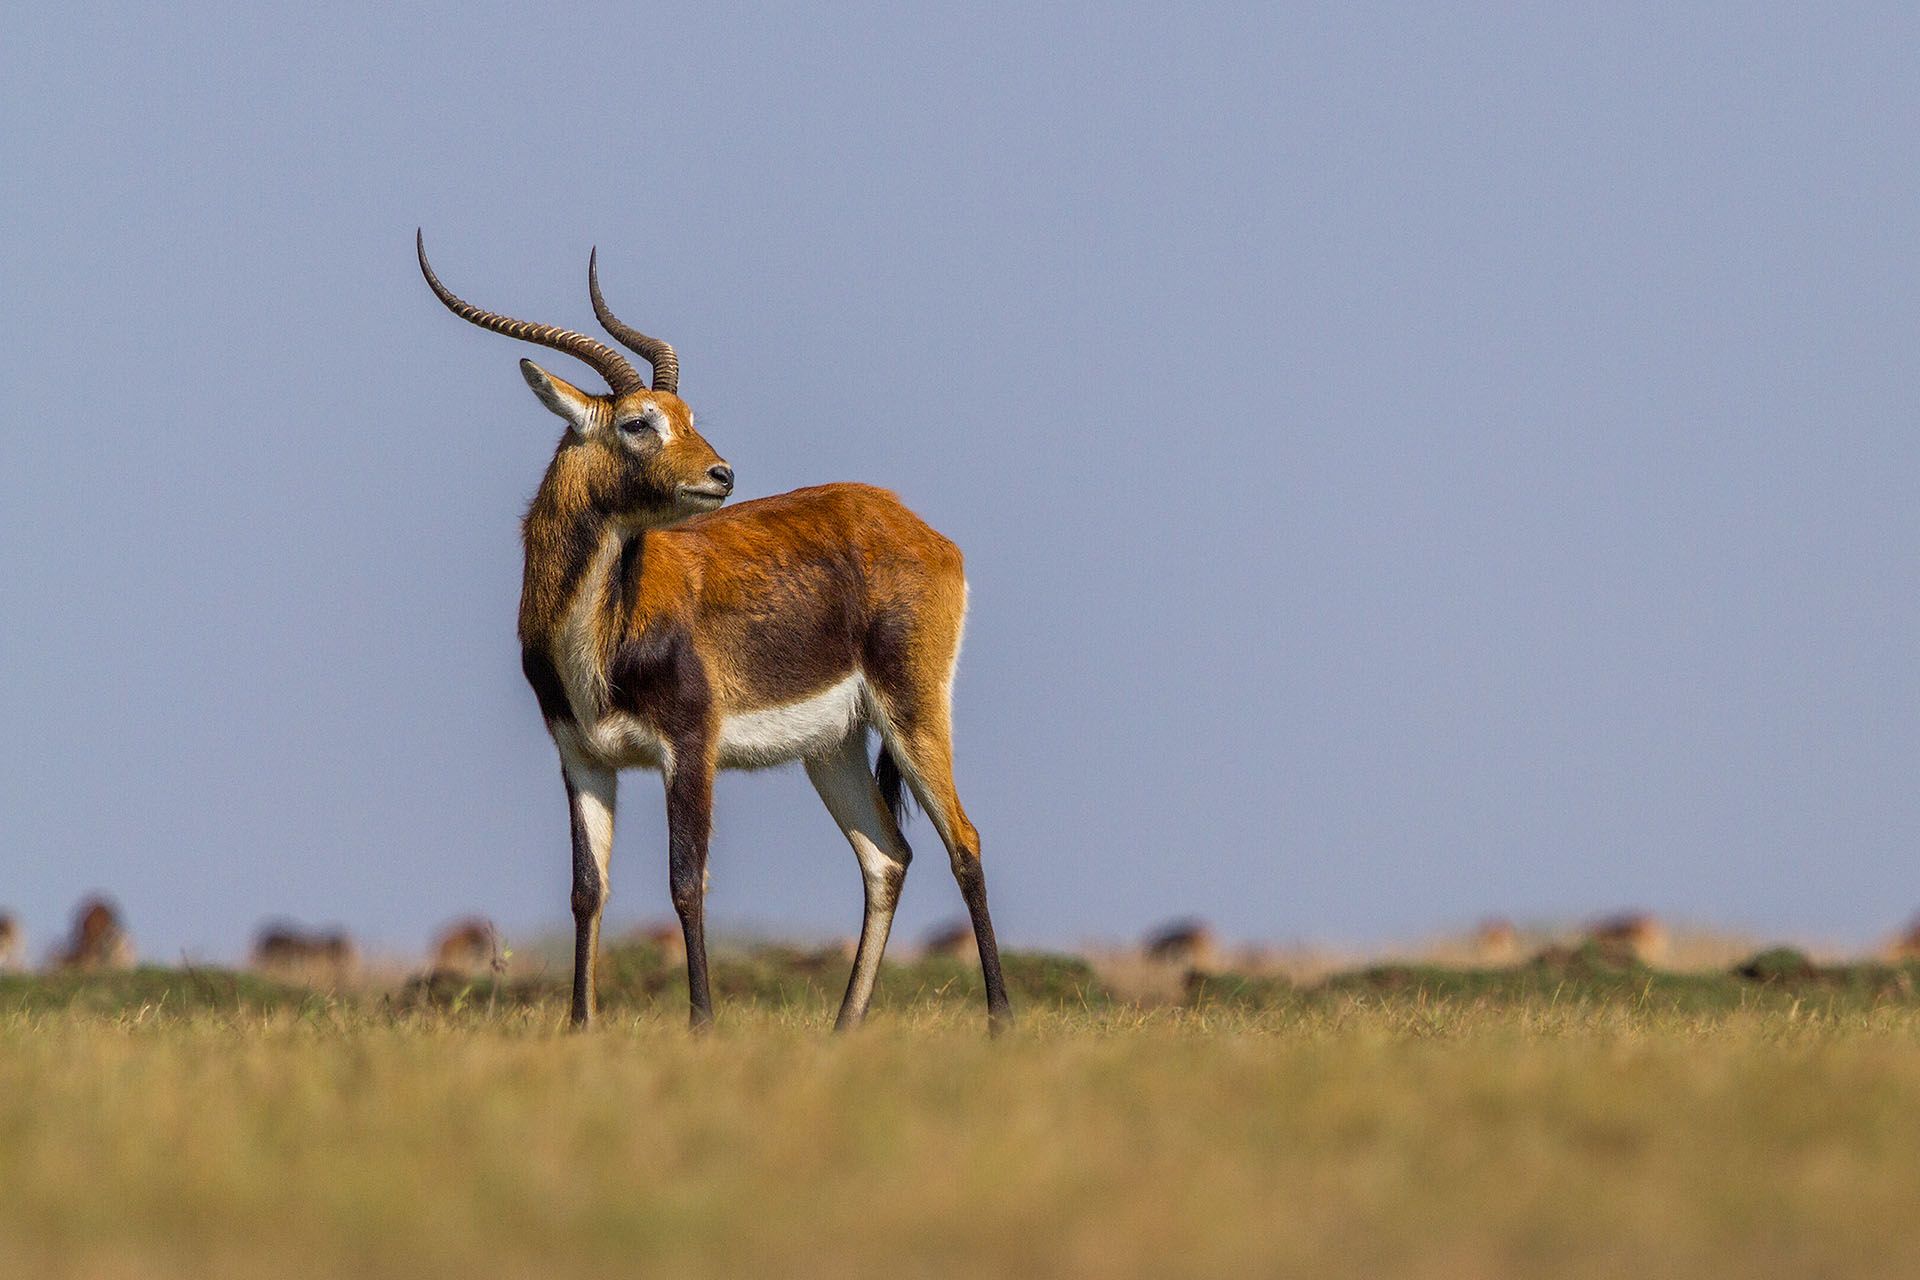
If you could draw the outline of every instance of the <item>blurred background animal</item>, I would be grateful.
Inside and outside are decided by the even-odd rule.
[[[668,962],[685,962],[684,934],[678,922],[656,922],[640,926],[627,935],[626,942],[657,949]]]
[[[1218,942],[1211,928],[1203,921],[1189,918],[1169,922],[1150,932],[1143,941],[1143,950],[1150,959],[1163,963],[1180,965],[1188,968],[1205,970],[1217,967],[1219,955]]]
[[[276,921],[263,926],[256,936],[251,958],[253,967],[258,971],[280,979],[320,986],[339,986],[351,980],[357,972],[359,960],[357,948],[344,930],[309,930],[289,921]]]
[[[24,952],[23,932],[17,920],[11,913],[0,911],[0,972],[20,968]]]
[[[1597,921],[1588,929],[1587,940],[1601,949],[1644,964],[1653,965],[1665,959],[1668,948],[1668,934],[1658,919],[1646,912],[1624,912]]]
[[[1883,950],[1883,956],[1887,961],[1897,964],[1920,960],[1920,917],[1916,917],[1900,932],[1893,937]]]
[[[117,908],[105,897],[95,896],[83,901],[77,909],[69,937],[55,953],[54,962],[57,968],[81,970],[123,969],[132,967],[135,959],[133,944]]]
[[[467,917],[449,924],[438,936],[433,947],[431,970],[434,976],[473,978],[499,969],[504,971],[504,959],[501,955],[496,931],[491,921],[480,917]]]
[[[963,921],[954,921],[934,927],[922,939],[921,954],[927,957],[941,957],[969,961],[976,960],[978,953],[974,932],[970,923]]]
[[[1476,926],[1469,940],[1472,963],[1489,966],[1505,966],[1519,959],[1519,942],[1517,930],[1511,921],[1500,917],[1488,917]]]

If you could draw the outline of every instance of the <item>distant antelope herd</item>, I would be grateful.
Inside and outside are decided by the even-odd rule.
[[[96,971],[130,968],[135,960],[132,943],[113,904],[103,897],[95,896],[83,900],[77,908],[68,935],[49,955],[49,966],[62,970]],[[28,967],[24,929],[12,912],[0,911],[0,972],[17,971]]]
[[[281,918],[258,928],[248,957],[252,969],[275,980],[322,989],[377,986],[406,977],[464,983],[512,978],[509,949],[494,924],[482,916],[455,918],[432,937],[422,964],[391,955],[368,962],[350,935],[340,928],[314,929]],[[1636,911],[1598,917],[1571,934],[1562,930],[1524,932],[1503,917],[1488,917],[1452,942],[1438,942],[1412,955],[1432,963],[1489,969],[1509,967],[1535,959],[1563,963],[1588,947],[1609,962],[1666,967],[1678,948],[1670,929],[1650,912]],[[1181,980],[1217,973],[1281,973],[1293,978],[1338,970],[1309,950],[1225,946],[1207,922],[1186,916],[1149,930],[1131,949],[1092,948],[1087,954],[1097,969],[1123,983],[1121,971],[1100,968],[1121,963],[1126,975],[1161,974],[1148,985],[1174,990]],[[97,894],[79,903],[64,937],[46,953],[47,969],[70,972],[109,972],[131,968],[136,960],[132,937],[116,904]],[[922,935],[915,957],[977,962],[976,934],[966,922],[952,920]],[[684,962],[683,931],[676,922],[634,926],[618,936],[617,946],[644,948],[670,963]],[[15,913],[0,908],[0,974],[29,969],[26,934]],[[1878,958],[1893,965],[1920,962],[1920,916],[1877,949]],[[855,956],[858,940],[849,937],[804,952],[813,959]],[[1695,938],[1672,967],[1683,970],[1714,966]],[[1750,945],[1722,939],[1720,947]]]

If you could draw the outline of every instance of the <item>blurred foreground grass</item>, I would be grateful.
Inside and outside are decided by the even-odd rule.
[[[864,1032],[836,1040],[825,1031],[841,972],[802,956],[733,957],[717,1034],[690,1038],[668,965],[617,955],[607,1026],[589,1037],[563,1034],[564,1000],[541,982],[331,998],[215,970],[0,980],[0,1273],[86,1277],[816,1275],[1754,1276],[1920,1275],[1920,1002],[1902,971],[1817,972],[1789,964],[1696,980],[1580,961],[1486,974],[1388,968],[1306,989],[1221,977],[1196,983],[1187,1006],[1146,1011],[1111,999],[1070,959],[1021,960],[1021,1028],[991,1043],[964,967],[898,967]]]

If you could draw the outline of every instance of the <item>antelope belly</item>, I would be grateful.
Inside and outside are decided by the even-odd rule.
[[[772,765],[820,753],[844,740],[862,721],[863,690],[861,677],[856,672],[825,690],[797,702],[727,716],[720,725],[719,765],[729,768],[753,768]]]

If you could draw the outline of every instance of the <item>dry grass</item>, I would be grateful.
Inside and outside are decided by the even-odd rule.
[[[1920,1010],[1911,1001],[1778,999],[1691,1011],[1646,993],[1469,999],[1350,990],[1268,1006],[1157,1010],[1031,1005],[1016,1035],[989,1043],[970,999],[900,1000],[855,1038],[829,1038],[824,1005],[725,1005],[718,1035],[691,1039],[670,1001],[626,1009],[593,1036],[565,1036],[552,1003],[412,1011],[315,999],[190,1008],[140,997],[117,1009],[20,1005],[0,1018],[0,1268],[33,1275],[106,1277],[706,1275],[1311,1275],[1329,1277],[1912,1275],[1919,1269]]]

